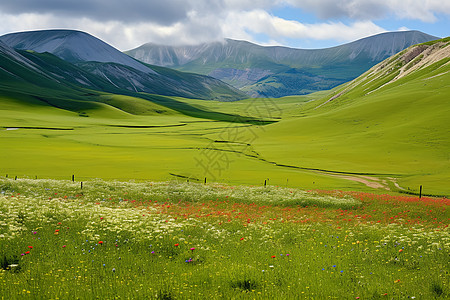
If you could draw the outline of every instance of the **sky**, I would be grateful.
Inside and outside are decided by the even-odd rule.
[[[405,30],[418,30],[439,37],[450,37],[450,0],[163,0],[0,0],[0,35],[12,32],[48,29],[74,29],[87,32],[123,51],[132,49],[148,42],[169,45],[182,45],[224,40],[226,38],[245,40],[262,45],[277,45],[309,49],[331,47],[383,32]]]

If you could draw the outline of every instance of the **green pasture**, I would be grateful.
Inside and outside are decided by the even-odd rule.
[[[262,185],[267,178],[273,184],[322,188],[331,187],[337,188],[343,185],[353,188],[357,188],[356,184],[344,182],[318,174],[312,174],[280,168],[252,157],[246,157],[240,151],[253,154],[249,146],[234,145],[232,150],[237,152],[220,152],[210,149],[224,147],[205,135],[209,132],[219,132],[232,130],[227,123],[208,121],[200,122],[185,116],[167,116],[157,117],[154,121],[150,118],[142,117],[137,120],[133,118],[103,119],[72,117],[57,117],[51,122],[45,122],[45,115],[41,114],[42,120],[12,120],[9,126],[35,126],[43,124],[69,130],[31,129],[2,130],[2,171],[10,177],[67,178],[75,174],[78,180],[93,178],[118,179],[140,179],[165,180],[178,178],[170,174],[183,176],[196,180],[204,180],[236,183],[246,183]],[[220,154],[221,164],[216,166],[208,166],[209,159],[204,157]],[[75,120],[72,127],[63,127],[69,123],[57,123],[59,118],[63,121]],[[146,126],[154,126],[151,128],[119,127],[114,126]],[[232,125],[244,129],[246,125]]]
[[[269,185],[265,187],[235,186],[209,183],[204,184],[173,180],[164,182],[87,180],[82,189],[78,183],[67,180],[0,179],[0,299],[72,299],[76,298],[127,299],[355,299],[446,299],[449,295],[449,259],[448,200],[400,196],[330,192],[319,193]]]
[[[279,119],[283,112],[279,108],[274,116],[269,115],[267,105],[274,105],[273,101],[261,99],[251,99],[240,102],[211,102],[177,98],[173,99],[181,104],[175,110],[151,101],[129,96],[104,94],[99,96],[100,102],[87,102],[91,107],[84,107],[78,111],[69,111],[42,104],[32,96],[25,94],[18,98],[0,97],[2,104],[0,111],[1,123],[0,137],[2,140],[1,167],[2,176],[36,178],[66,178],[76,174],[77,179],[101,178],[110,179],[142,179],[161,180],[174,179],[178,175],[197,180],[219,181],[224,182],[262,185],[265,180],[273,184],[319,188],[337,188],[341,187],[358,188],[359,184],[309,172],[301,172],[277,167],[272,164],[242,154],[253,154],[252,145],[234,145],[226,152],[213,150],[224,146],[215,142],[215,136],[238,139],[234,131],[239,130],[239,136],[264,125],[253,125],[246,122],[249,116],[256,119],[271,120]],[[222,162],[219,166],[205,164],[204,155],[212,155],[220,154]],[[189,116],[191,112],[205,114],[205,119]],[[285,106],[298,106],[297,102],[287,99]],[[223,116],[234,122],[224,122],[216,119],[217,115],[219,119]],[[165,97],[149,96],[162,102]]]
[[[443,183],[448,177],[448,140],[442,139],[449,128],[445,119],[449,106],[434,93],[423,98],[409,97],[401,90],[382,94],[369,101],[333,111],[304,111],[301,105],[324,94],[276,99],[252,99],[236,102],[214,102],[176,98],[175,100],[200,111],[213,112],[226,116],[234,123],[217,120],[210,112],[205,118],[195,117],[144,99],[117,95],[103,95],[100,102],[95,102],[89,107],[77,112],[73,112],[32,102],[25,102],[12,98],[1,98],[2,106],[0,111],[2,150],[0,158],[2,175],[35,178],[66,178],[74,174],[79,178],[105,178],[167,180],[175,174],[195,179],[244,184],[262,185],[266,179],[272,184],[324,189],[369,189],[365,185],[314,171],[274,165],[279,164],[303,168],[355,173],[368,173],[378,177],[396,177],[401,186],[417,191],[419,185],[424,185],[429,194],[448,194],[448,187]],[[277,122],[272,124],[248,124],[246,117]],[[397,102],[390,101],[393,92],[398,92]],[[426,114],[420,107],[433,106]],[[393,111],[391,115],[384,115],[385,110]],[[417,95],[418,91],[412,90],[410,95]]]

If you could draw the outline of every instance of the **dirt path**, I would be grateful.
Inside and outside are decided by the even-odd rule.
[[[345,175],[327,174],[327,175],[340,178],[362,183],[371,188],[377,189],[381,189],[390,190],[390,189],[386,181],[383,181],[378,178],[365,176],[349,176]]]
[[[400,186],[397,182],[397,178],[390,177],[386,177],[386,179],[381,179],[376,177],[352,175],[326,174],[327,175],[340,178],[349,180],[362,183],[371,188],[378,189],[384,189],[390,191],[389,182],[391,182],[397,189],[402,190],[406,190]]]

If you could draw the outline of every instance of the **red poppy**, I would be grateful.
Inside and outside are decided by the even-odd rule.
[[[29,249],[33,249],[33,246],[28,246]]]
[[[277,256],[273,255],[272,254],[271,258],[275,258]]]
[[[25,254],[30,254],[30,251],[26,251]]]
[[[103,241],[99,241],[98,244],[103,244]]]
[[[179,243],[177,243],[174,245],[175,247],[179,246]]]

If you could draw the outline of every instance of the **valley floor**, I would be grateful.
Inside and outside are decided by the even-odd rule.
[[[428,150],[429,156],[421,154],[424,159],[407,162],[416,152],[409,153],[405,148],[396,149],[397,145],[381,144],[357,144],[358,134],[341,139],[347,131],[341,133],[336,125],[335,137],[327,136],[316,122],[324,123],[326,128],[335,121],[319,117],[298,117],[302,104],[320,95],[292,97],[282,99],[252,99],[231,103],[176,99],[204,111],[212,111],[233,116],[233,122],[194,117],[179,113],[136,116],[110,107],[85,111],[81,114],[45,106],[31,107],[9,99],[0,114],[0,138],[2,146],[1,169],[2,176],[25,178],[70,178],[74,174],[79,181],[97,178],[126,180],[130,179],[167,180],[178,178],[200,182],[204,181],[236,184],[273,185],[320,189],[369,190],[418,193],[420,184],[424,186],[424,194],[439,195],[449,195],[449,190],[445,182],[449,175],[446,162],[442,164],[441,153],[433,153]],[[247,123],[246,115],[265,122],[260,124]],[[355,144],[348,144],[346,139],[353,139]],[[386,155],[393,156],[382,163]],[[278,121],[270,126],[267,121]],[[430,169],[425,169],[424,162]]]

